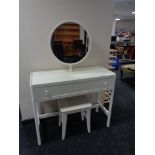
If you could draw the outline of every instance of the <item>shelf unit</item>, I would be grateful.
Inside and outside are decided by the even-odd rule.
[[[117,57],[117,53],[118,51],[114,49],[110,49],[110,50],[109,54],[110,52],[109,56],[109,60],[108,65],[109,63],[109,69],[113,70],[114,69],[116,68],[112,66],[115,62],[113,59]]]
[[[54,40],[57,41],[62,41],[62,42],[64,49],[64,53],[66,56],[71,55],[75,55],[75,53],[73,51],[73,40],[79,40],[80,38],[80,28],[79,24],[71,23],[66,23],[61,25],[55,30],[55,31],[53,35]]]

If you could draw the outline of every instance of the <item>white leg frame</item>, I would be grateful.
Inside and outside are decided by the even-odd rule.
[[[32,88],[30,89],[32,98],[33,105],[32,103],[33,107],[34,118],[36,131],[38,145],[41,145],[41,139],[39,125],[40,127],[40,121],[38,109],[38,105],[37,101],[36,104],[33,97],[33,93]]]
[[[83,122],[84,120],[84,111],[82,109],[81,114],[81,118]]]
[[[41,145],[41,139],[39,125],[40,127],[40,120],[38,114],[38,107],[34,105],[39,105],[37,103],[35,104],[33,104],[34,116],[35,125],[36,129],[37,139],[38,145]]]
[[[65,138],[66,131],[67,121],[67,114],[62,113],[62,140],[66,139]]]
[[[87,109],[89,110],[86,110],[86,116],[87,120],[86,118],[87,124],[87,128],[89,134],[91,130],[90,128],[90,124],[91,114],[91,109]]]
[[[98,94],[97,102],[99,105],[99,106],[103,112],[107,115],[107,121],[106,126],[109,127],[110,127],[111,114],[112,110],[113,100],[114,92],[114,88],[112,89],[111,90],[110,100],[108,101],[109,103],[109,110],[108,110],[104,107],[104,103],[105,102],[101,103],[101,93],[100,95],[101,91],[102,91],[104,90],[99,91]]]
[[[66,139],[65,138],[66,133],[67,119],[67,115],[72,113],[73,112],[69,113],[71,112],[65,112],[67,113],[63,112],[65,113],[59,112],[59,126],[60,126],[62,122],[62,140]],[[89,109],[82,110],[81,113],[82,120],[84,120],[84,116],[86,118],[87,128],[88,133],[92,132],[91,131],[90,123],[91,119],[91,108],[87,108]]]
[[[39,125],[40,127],[40,119],[42,118],[46,118],[51,116],[55,116],[58,115],[57,113],[53,114],[49,113],[50,114],[43,114],[46,116],[39,115],[38,110],[38,105],[39,103],[35,101],[34,101],[32,89],[31,87],[31,93],[33,105],[33,109],[35,125],[37,138],[38,145],[41,145],[41,139]],[[107,121],[106,126],[109,127],[110,127],[110,122],[112,109],[113,101],[114,89],[114,88],[110,90],[112,90],[110,99],[109,104],[109,110],[108,110],[104,107],[104,103],[101,103],[100,98],[100,92],[104,90],[102,90],[98,91],[98,97],[97,102],[98,104],[94,106],[92,106],[96,108],[96,112],[98,112],[98,110],[99,106],[101,110],[104,111],[104,112],[107,116]],[[62,139],[64,139],[65,138],[66,126],[65,124],[67,124],[67,115],[65,116],[66,115],[62,116],[59,112],[59,127],[61,124],[62,123]],[[90,131],[90,121],[89,116],[91,112],[91,109],[90,112],[88,111],[85,113],[83,110],[81,113],[82,120],[84,120],[84,116],[86,117],[87,121],[87,129],[89,133]],[[62,121],[63,119],[63,124],[62,122],[61,119]]]

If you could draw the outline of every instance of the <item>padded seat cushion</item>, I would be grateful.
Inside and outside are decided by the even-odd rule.
[[[84,95],[83,96],[69,97],[71,98],[59,99],[58,102],[59,108],[61,112],[67,112],[76,110],[80,110],[88,108],[90,108],[92,105]]]

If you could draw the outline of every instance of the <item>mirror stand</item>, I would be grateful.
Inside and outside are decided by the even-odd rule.
[[[72,72],[72,65],[69,65],[69,72]]]

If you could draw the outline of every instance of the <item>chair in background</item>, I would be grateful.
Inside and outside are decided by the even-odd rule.
[[[121,65],[126,64],[131,64],[135,63],[135,61],[129,58],[131,57],[127,54],[120,54],[116,56],[118,57],[116,58],[118,58]]]
[[[131,60],[135,60],[135,46],[130,46],[130,44],[127,48],[127,52],[130,57]]]
[[[123,55],[125,60],[130,60],[130,56],[127,54],[125,54]]]

